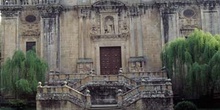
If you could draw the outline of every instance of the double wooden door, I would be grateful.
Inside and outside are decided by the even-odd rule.
[[[100,69],[101,75],[113,75],[118,74],[118,72],[121,67],[121,47],[100,47]]]

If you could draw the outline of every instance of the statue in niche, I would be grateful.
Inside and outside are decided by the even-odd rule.
[[[113,18],[111,17],[106,17],[105,22],[105,27],[104,25],[105,29],[105,33],[108,34],[114,33],[114,25]]]

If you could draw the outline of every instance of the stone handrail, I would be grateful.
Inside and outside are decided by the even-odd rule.
[[[49,82],[47,83],[52,84],[61,83],[65,81],[73,80],[77,80],[82,79],[88,76],[88,74],[68,74],[54,73],[50,73],[49,76]]]
[[[23,6],[28,5],[44,5],[59,4],[60,2],[60,0],[21,0],[23,1],[17,0],[0,0],[1,4],[2,5],[6,6],[21,5]]]
[[[38,86],[37,97],[36,95],[36,100],[67,100],[73,103],[79,105],[77,106],[85,107],[86,99],[86,95],[85,95],[78,91],[73,89],[70,87],[66,85],[62,86]]]
[[[132,103],[141,98],[161,98],[172,97],[173,93],[172,92],[172,84],[169,82],[165,83],[167,84],[153,84],[141,85],[137,87],[136,88],[129,91],[122,95],[123,105],[124,106],[126,106]]]
[[[128,73],[125,73],[124,75],[130,78],[138,78],[142,77],[143,79],[143,77],[152,79],[159,78],[163,78],[167,79],[167,75],[166,72],[132,72]]]
[[[123,75],[97,75],[91,76],[92,75],[85,77],[87,78],[82,79],[73,85],[73,89],[74,88],[78,90],[82,89],[82,87],[83,87],[90,84],[104,85],[109,84],[109,85],[111,84],[115,84],[124,85],[129,87],[132,88],[137,86],[137,84],[135,80],[130,79]],[[116,83],[111,83],[111,82],[115,82]]]

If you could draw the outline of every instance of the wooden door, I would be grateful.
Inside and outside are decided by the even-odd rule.
[[[121,47],[101,47],[100,50],[100,61],[101,75],[111,75],[118,74],[118,72],[121,67]]]

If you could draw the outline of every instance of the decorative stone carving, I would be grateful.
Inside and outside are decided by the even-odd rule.
[[[21,22],[20,26],[21,34],[23,37],[26,36],[39,37],[40,35],[40,29],[39,25],[40,25],[39,23],[40,19],[38,11],[34,10],[30,10],[26,11],[23,11],[20,16],[20,22],[21,20],[20,24]]]
[[[20,15],[18,13],[18,9],[17,11],[13,10],[2,10],[1,12],[3,17],[12,17]]]
[[[35,30],[29,30],[22,32],[22,36],[35,36],[39,37],[40,35],[40,31],[39,30],[33,31]]]
[[[77,72],[80,73],[90,73],[91,70],[93,70],[93,63],[92,59],[88,58],[80,58],[79,60],[78,58],[77,67]]]
[[[47,5],[43,6],[45,5],[41,5],[37,7],[40,13],[43,18],[55,18],[56,16],[56,15],[60,14],[60,13],[62,10],[62,6],[58,5],[52,6],[54,5]]]
[[[115,33],[114,28],[115,30],[114,19],[112,16],[107,16],[105,19],[104,28],[105,34],[114,34]]]
[[[128,28],[129,28],[126,22],[123,22],[120,28],[121,33],[128,33],[129,32]]]
[[[179,20],[180,32],[181,36],[187,36],[196,28],[201,28],[199,24],[200,22],[199,18],[198,9],[194,7],[185,7],[181,9],[180,8],[179,16]]]
[[[145,64],[146,60],[145,57],[140,56],[142,57],[131,57],[129,60],[129,72],[144,72],[145,65],[146,63]]]
[[[85,105],[84,102],[85,104],[85,100],[82,100],[78,98],[78,97],[68,93],[52,93],[48,92],[50,93],[38,93],[36,99],[37,100],[46,101],[44,100],[49,100],[53,101],[51,100],[55,101],[54,100],[58,101],[63,100],[67,100],[78,105],[82,107],[86,106]]]
[[[127,40],[127,39],[129,35],[130,34],[125,33],[124,34],[112,35],[107,35],[109,34],[105,35],[92,35],[91,38],[92,40],[97,41],[105,39],[112,40]]]
[[[80,12],[79,17],[88,18],[90,14],[90,10],[82,8],[83,9],[78,10],[80,11],[79,14]]]

